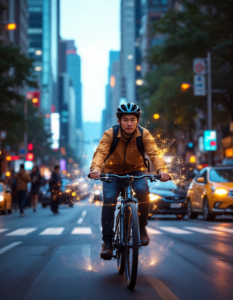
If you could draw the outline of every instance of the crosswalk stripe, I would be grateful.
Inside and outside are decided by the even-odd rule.
[[[4,247],[0,249],[0,254],[4,253],[5,252],[18,245],[22,243],[21,240],[20,242],[16,242],[9,244],[9,245]]]
[[[194,231],[201,233],[208,234],[219,234],[222,232],[207,229],[196,227],[183,227],[189,230]]]
[[[147,226],[147,230],[148,234],[163,234],[161,232],[152,228],[148,227]]]
[[[85,217],[87,212],[85,211],[83,211],[81,215],[82,219],[83,218]]]
[[[18,229],[14,231],[7,234],[5,235],[8,236],[23,236],[28,234],[36,230],[38,228],[22,228]]]
[[[92,229],[89,227],[77,227],[73,229],[72,234],[92,234]]]
[[[159,227],[160,229],[171,233],[180,234],[193,234],[193,232],[192,232],[178,228],[174,227]]]
[[[58,235],[62,234],[63,230],[64,232],[64,227],[59,227],[61,228],[48,228],[41,232],[40,235]]]
[[[77,222],[78,224],[82,224],[84,220],[83,218],[79,218]]]
[[[8,228],[0,228],[0,233],[2,233],[8,230]]]
[[[233,233],[233,229],[228,228],[219,226],[220,227],[208,227],[212,229],[221,231],[229,233]]]

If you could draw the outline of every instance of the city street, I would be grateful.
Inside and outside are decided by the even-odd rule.
[[[60,206],[60,215],[52,215],[49,208],[42,209],[40,203],[35,214],[30,208],[25,211],[26,217],[21,219],[17,213],[0,216],[0,279],[1,300],[23,300],[96,299],[137,299],[164,299],[169,300],[182,299],[186,300],[223,299],[233,299],[233,288],[232,284],[233,274],[233,221],[231,217],[218,219],[213,222],[206,222],[201,219],[195,220],[178,220],[174,217],[161,217],[157,220],[149,220],[148,230],[151,240],[150,244],[140,250],[140,259],[137,283],[134,291],[130,291],[126,288],[125,277],[117,272],[116,261],[106,261],[100,260],[101,240],[101,203],[91,203],[86,199],[76,204],[71,208]]]

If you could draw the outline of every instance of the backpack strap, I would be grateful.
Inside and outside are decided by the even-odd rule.
[[[110,156],[115,150],[118,144],[119,140],[119,138],[117,138],[120,126],[121,125],[115,125],[111,128],[113,128],[113,138],[109,153],[104,162],[105,163]]]
[[[143,143],[143,129],[142,127],[138,125],[138,128],[141,134],[141,136],[139,136],[136,138],[136,142],[137,148],[142,157],[144,161],[144,163],[148,170],[149,173],[150,171],[150,163],[148,159],[146,158],[145,157],[145,151]]]

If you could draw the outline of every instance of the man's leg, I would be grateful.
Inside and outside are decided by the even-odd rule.
[[[144,245],[148,245],[149,243],[149,238],[146,231],[146,228],[148,216],[150,205],[149,194],[149,190],[148,183],[146,178],[144,178],[139,180],[135,180],[133,183],[133,188],[136,194],[136,196],[139,202],[139,209],[140,219],[139,217],[140,228],[141,240]],[[139,176],[143,175],[144,173],[140,171],[136,171],[131,173],[130,174],[130,175]]]
[[[114,213],[116,208],[117,198],[121,190],[121,183],[119,179],[114,178],[113,182],[109,183],[103,182],[103,193],[104,201],[102,209],[102,230],[103,238],[102,238],[104,242],[102,251],[101,252],[101,258],[106,259],[111,259],[112,257],[112,240],[113,236],[114,218]]]
[[[18,202],[20,213],[20,214],[23,213],[22,202],[22,196],[21,192],[23,191],[18,191],[17,194]]]

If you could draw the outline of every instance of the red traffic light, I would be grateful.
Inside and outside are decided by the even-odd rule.
[[[29,161],[33,161],[34,159],[34,154],[32,153],[28,153],[26,156],[26,160]]]
[[[29,143],[31,144],[28,144],[28,150],[31,151],[33,150],[33,144]]]

